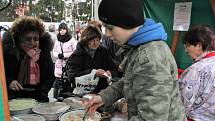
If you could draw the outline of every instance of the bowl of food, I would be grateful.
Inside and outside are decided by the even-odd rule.
[[[64,113],[59,116],[59,121],[83,121],[83,118],[85,114],[86,114],[85,119],[84,117],[84,121],[100,121],[101,119],[101,117],[100,113],[96,112],[90,115],[88,113],[87,115],[85,110],[71,110],[69,111],[68,111]]]
[[[61,102],[50,102],[46,103],[43,103],[32,108],[32,111],[37,114],[42,115],[44,118],[45,116],[45,119],[49,121],[52,120],[58,120],[59,115],[62,113],[67,111],[67,110],[71,107],[66,104],[67,103]]]
[[[19,98],[15,99],[9,100],[9,105],[10,113],[13,117],[13,115],[23,114],[27,114],[32,113],[32,108],[38,105],[38,103],[35,99],[27,98]]]
[[[20,115],[15,115],[11,117],[11,121],[45,121],[45,118],[43,116],[35,114],[18,114]]]
[[[64,102],[68,105],[70,106],[70,110],[83,109],[85,109],[85,107],[81,101],[80,102],[81,98],[77,97],[69,97],[67,98],[66,98],[62,101]]]

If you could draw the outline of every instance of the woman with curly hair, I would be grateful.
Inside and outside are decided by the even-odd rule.
[[[3,47],[4,61],[6,76],[8,95],[9,99],[20,98],[33,98],[41,102],[45,102],[49,101],[48,97],[48,93],[51,88],[53,84],[54,78],[54,73],[53,64],[50,53],[52,49],[53,44],[51,38],[49,34],[45,32],[44,26],[41,20],[37,18],[25,16],[19,18],[15,20],[12,26],[10,31],[6,33],[6,36],[3,41]]]

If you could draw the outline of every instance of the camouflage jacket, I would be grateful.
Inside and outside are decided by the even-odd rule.
[[[122,63],[124,74],[120,81],[113,84],[104,90],[99,93],[106,106],[111,105],[115,101],[123,97],[125,97],[128,104],[128,117],[129,121],[184,121],[186,120],[184,108],[179,95],[179,90],[177,76],[177,68],[176,63],[172,54],[169,48],[165,42],[161,41],[153,41],[139,46],[130,48]]]

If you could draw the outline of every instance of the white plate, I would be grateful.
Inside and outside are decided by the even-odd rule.
[[[32,111],[39,114],[55,114],[64,112],[70,108],[66,103],[60,102],[49,102],[47,103],[43,103],[37,106],[32,108]]]
[[[59,102],[47,102],[49,103],[44,103],[32,108],[32,110],[33,112],[41,115],[45,117],[46,120],[58,120],[59,115],[62,113],[67,111],[67,110],[71,107],[66,104],[67,103]]]

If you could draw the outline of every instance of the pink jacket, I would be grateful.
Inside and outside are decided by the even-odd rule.
[[[62,67],[65,66],[66,62],[67,59],[68,57],[69,58],[76,48],[77,43],[78,41],[73,38],[72,38],[67,42],[63,43],[59,41],[55,41],[55,44],[53,50],[53,56],[59,59],[55,60],[57,61],[55,63],[55,77],[61,77],[62,71]],[[60,59],[58,57],[58,54],[62,53],[62,51],[63,49],[64,58],[66,58],[66,59]],[[62,50],[61,49],[62,46]]]

